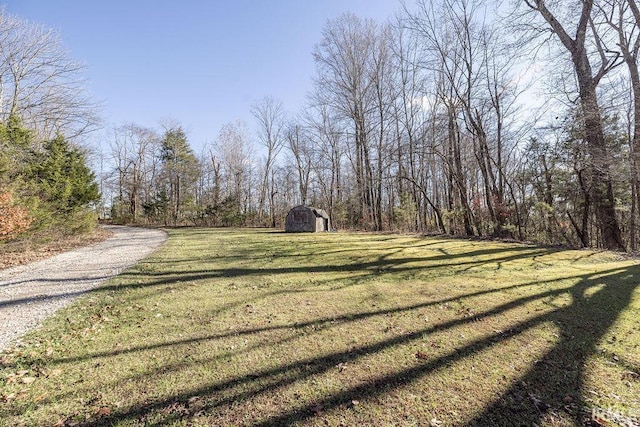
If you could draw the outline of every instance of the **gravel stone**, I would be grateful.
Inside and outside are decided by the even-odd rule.
[[[15,345],[26,332],[37,327],[47,318],[82,294],[96,287],[149,255],[166,242],[167,234],[161,230],[116,226],[104,226],[113,233],[112,237],[100,243],[66,252],[37,262],[0,270],[0,353],[11,345]]]

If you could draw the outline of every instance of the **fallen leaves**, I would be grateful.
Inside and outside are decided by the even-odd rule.
[[[50,377],[56,377],[62,374],[63,372],[63,370],[61,369],[54,369],[50,371],[49,371],[47,375]]]
[[[311,408],[312,413],[317,416],[321,416],[324,410],[324,406],[321,404],[315,404],[317,405],[313,405]]]
[[[10,393],[8,394],[4,394],[0,395],[0,402],[5,403],[16,399],[16,394],[14,393]]]
[[[95,415],[99,417],[104,416],[109,416],[111,413],[111,409],[108,407],[101,407],[96,411]]]
[[[548,404],[536,395],[532,393],[528,393],[529,396],[535,407],[540,413],[544,413],[549,407]]]
[[[166,415],[177,415],[181,417],[199,416],[203,414],[206,408],[206,401],[200,396],[191,396],[186,402],[180,401],[175,401],[171,403],[162,409],[161,408],[161,412]]]
[[[13,362],[13,359],[9,357],[5,356],[0,356],[0,367],[10,366]]]
[[[421,351],[417,351],[419,352],[416,352],[415,357],[418,359],[427,360],[431,359],[430,358],[428,354]]]
[[[26,400],[30,397],[29,396],[26,392],[22,391],[23,392],[4,394],[0,395],[0,402],[5,403],[13,401],[22,401]]]
[[[36,381],[36,378],[34,377],[22,377],[21,380],[22,383],[25,384],[31,384]]]
[[[29,370],[20,370],[14,373],[10,373],[5,376],[5,380],[7,384],[31,384],[36,381],[36,377],[29,375],[31,371]]]

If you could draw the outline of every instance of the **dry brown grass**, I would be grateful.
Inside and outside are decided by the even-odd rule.
[[[97,228],[91,232],[82,235],[68,236],[62,235],[47,241],[42,241],[24,240],[9,242],[0,242],[0,269],[4,269],[13,266],[25,264],[43,259],[80,247],[97,243],[106,239],[111,236],[110,232],[102,228]]]

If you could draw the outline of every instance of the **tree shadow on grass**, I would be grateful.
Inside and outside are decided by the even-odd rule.
[[[596,351],[598,344],[630,301],[640,275],[640,267],[598,273],[593,276],[573,276],[580,281],[569,290],[574,300],[572,304],[514,325],[506,332],[472,342],[443,356],[406,369],[393,372],[357,386],[324,397],[313,405],[285,408],[282,413],[263,419],[259,425],[286,425],[306,422],[315,415],[315,406],[329,410],[343,407],[353,400],[367,400],[412,383],[432,372],[474,355],[546,322],[554,322],[562,332],[560,342],[497,400],[471,421],[468,425],[514,425],[514,419],[523,425],[533,425],[551,414],[563,412],[578,422],[584,414],[580,411],[584,406],[584,363]],[[113,410],[110,415],[86,425],[106,425],[146,418],[149,414],[161,412],[177,402],[187,402],[195,395],[211,401],[203,409],[213,412],[236,401],[249,400],[333,369],[337,364],[376,353],[392,347],[421,340],[426,335],[460,326],[482,318],[497,315],[531,302],[567,293],[569,288],[563,286],[517,299],[469,318],[463,318],[352,349],[309,358],[235,377],[226,382],[205,384],[200,389],[184,391],[150,402],[141,402]],[[362,273],[354,283],[384,274],[388,269],[395,273],[434,268],[468,267],[503,263],[549,254],[555,250],[523,247],[514,252],[513,248],[493,248],[468,251],[452,255],[444,253],[428,257],[402,256],[400,250],[391,257],[383,255],[372,261],[319,266],[290,265],[286,267],[256,268],[232,268],[203,271],[176,271],[158,274],[132,271],[124,274],[133,277],[139,275],[152,278],[148,283],[117,285],[109,285],[97,290],[155,287],[189,281],[295,273]],[[487,293],[508,290],[509,286],[488,291],[458,295],[454,299],[469,298]],[[262,293],[258,298],[301,291],[297,289],[279,289],[272,292]],[[348,316],[343,320],[358,319],[385,314],[380,311]],[[189,415],[171,413],[160,424]],[[249,334],[264,332],[257,329],[245,331]],[[315,325],[317,321],[309,321],[307,326]],[[516,286],[533,286],[535,282]],[[212,336],[204,339],[216,339],[221,337]]]
[[[440,269],[449,269],[453,266],[467,270],[489,264],[496,264],[498,269],[505,263],[549,255],[558,250],[523,246],[515,248],[499,248],[481,249],[450,255],[443,254],[427,257],[402,257],[390,258],[385,254],[372,261],[362,262],[345,262],[323,265],[301,265],[293,261],[285,267],[234,267],[205,270],[167,271],[159,273],[143,271],[131,271],[124,274],[123,279],[139,277],[149,278],[149,281],[107,285],[96,289],[95,292],[106,292],[117,289],[122,290],[129,288],[157,288],[156,292],[164,292],[163,287],[181,283],[196,282],[224,278],[228,279],[264,277],[275,277],[291,274],[311,274],[342,273],[346,275],[339,279],[339,284],[332,286],[330,290],[338,290],[365,283],[371,279],[381,278],[386,274],[398,274]],[[298,284],[260,294],[256,298],[227,304],[215,312],[220,313],[244,304],[268,297],[305,292],[310,293],[320,289],[321,285],[337,281],[336,277],[316,279],[313,284]],[[464,261],[457,259],[469,257],[473,259]],[[450,271],[443,277],[457,273]]]
[[[309,330],[317,330],[328,324],[335,326],[356,323],[362,320],[409,312],[425,308],[504,291],[525,287],[540,285],[548,282],[530,282],[501,288],[488,289],[463,295],[409,305],[409,306],[350,313],[289,324],[240,329],[227,332],[152,344],[130,348],[115,349],[110,351],[90,354],[79,357],[64,357],[50,360],[51,365],[58,365],[134,353],[141,353],[145,351],[200,343],[206,341],[213,341],[233,337],[257,335],[270,332],[292,330],[293,334],[275,341],[270,341],[269,346],[279,345],[299,338]],[[253,373],[216,386],[206,391],[199,391],[198,394],[210,394],[216,391],[228,389],[260,379],[270,381],[296,371],[302,366],[306,367],[304,375],[290,377],[278,385],[288,385],[313,375],[324,373],[338,364],[348,360],[377,352],[389,347],[421,339],[423,335],[446,330],[468,323],[468,319],[454,320],[425,329],[420,330],[389,339],[364,347],[355,348],[348,353],[340,352],[325,356],[308,359],[300,363],[295,363],[269,370]],[[554,290],[526,297],[478,314],[475,319],[490,317],[532,300],[557,295],[559,291]],[[191,362],[183,360],[175,364],[163,364],[154,375],[161,375],[188,367]],[[251,350],[259,349],[264,344],[256,344],[237,351],[227,352],[210,357],[209,361],[229,358]],[[234,397],[246,399],[267,392],[269,387],[276,387],[273,383],[267,388],[252,391],[253,393]],[[127,381],[141,381],[150,374],[146,372],[128,378]],[[91,394],[93,390],[86,388],[75,388],[74,394]],[[188,398],[190,393],[172,398],[177,401]],[[232,403],[233,399],[229,401],[219,401],[215,406]],[[44,398],[39,404],[47,404],[54,402]],[[144,411],[136,411],[136,418],[144,416]],[[150,411],[163,407],[161,406],[146,407]],[[58,395],[55,399],[63,399],[65,395]]]
[[[234,267],[217,269],[174,271],[157,273],[144,271],[127,273],[126,276],[136,276],[151,277],[156,279],[141,285],[134,285],[134,287],[164,285],[178,280],[182,282],[202,280],[214,278],[231,278],[262,275],[267,276],[274,276],[282,274],[313,273],[368,273],[368,275],[378,275],[386,271],[398,273],[429,269],[455,266],[460,267],[464,266],[468,268],[489,264],[496,264],[498,269],[504,263],[552,254],[555,250],[537,248],[533,249],[524,247],[513,249],[496,248],[462,252],[452,255],[446,254],[424,257],[399,257],[391,258],[387,255],[382,255],[373,261],[359,262],[341,262],[336,264],[318,265],[301,265],[295,262],[288,263],[287,267]],[[466,261],[457,261],[458,258],[473,258]],[[481,257],[489,257],[485,259],[477,259]]]
[[[186,338],[175,341],[163,342],[130,348],[114,350],[105,352],[87,354],[80,357],[64,357],[50,360],[54,364],[77,362],[97,358],[116,356],[122,354],[134,353],[180,345],[227,338],[233,336],[248,336],[268,332],[289,329],[298,329],[311,328],[328,323],[340,324],[345,323],[352,323],[376,317],[405,313],[430,307],[443,305],[461,300],[534,286],[539,286],[553,281],[549,280],[523,283],[504,287],[492,288],[446,298],[423,302],[401,307],[363,311],[350,313],[338,314],[334,316],[319,318],[291,324],[271,325],[261,327],[247,328],[203,336]],[[523,304],[532,299],[539,299],[556,295],[560,292],[564,292],[564,289],[559,291],[551,291],[537,294],[532,297],[525,297],[525,300],[518,300],[515,304],[511,303],[501,306],[497,310],[493,309],[479,315],[473,316],[475,320],[502,312],[514,306]],[[284,290],[264,294],[260,297],[284,295],[291,292]],[[456,326],[467,321],[456,321],[445,325],[446,328]],[[418,334],[432,331],[419,330]],[[243,300],[241,305],[252,300]],[[570,276],[563,279],[571,279]]]
[[[335,288],[339,289],[365,282],[373,277],[379,277],[389,273],[406,273],[453,266],[467,270],[487,264],[496,264],[498,270],[504,263],[552,254],[558,250],[523,246],[515,248],[497,248],[474,250],[451,255],[445,253],[428,257],[400,257],[390,258],[389,254],[382,255],[373,261],[363,262],[343,262],[338,264],[305,266],[291,262],[288,267],[248,268],[241,267],[204,270],[178,270],[159,273],[141,270],[131,270],[121,274],[121,280],[102,285],[89,290],[66,292],[59,290],[54,293],[14,299],[0,300],[0,308],[7,306],[19,306],[40,302],[63,300],[91,293],[103,293],[115,290],[150,288],[161,288],[156,292],[163,292],[162,287],[179,283],[194,282],[212,279],[266,276],[276,276],[284,274],[317,273],[344,273],[349,275],[347,283]],[[72,283],[76,281],[85,281],[90,279],[62,279],[40,278],[33,281],[49,283]],[[299,292],[309,292],[308,286],[303,289],[292,289],[274,291],[265,295],[287,294]],[[135,277],[152,278],[148,281],[122,284],[126,279]],[[21,285],[31,281],[15,281],[5,283],[9,285]],[[92,277],[90,280],[100,281],[108,277]],[[468,261],[455,261],[467,257],[474,258]],[[161,261],[145,261],[145,265]],[[487,259],[476,259],[480,257],[491,257]]]
[[[308,422],[317,415],[318,406],[326,411],[347,407],[351,401],[375,398],[395,389],[411,384],[428,374],[480,353],[547,322],[553,322],[560,331],[560,341],[494,402],[467,422],[468,426],[492,426],[537,425],[552,418],[571,419],[577,426],[585,423],[586,392],[585,387],[586,361],[598,352],[598,346],[620,315],[631,303],[633,294],[639,284],[640,266],[635,266],[591,275],[585,275],[572,287],[549,290],[517,299],[478,314],[473,319],[463,318],[352,349],[294,362],[236,377],[221,383],[210,384],[197,390],[186,391],[154,401],[118,409],[102,419],[93,421],[90,425],[111,425],[119,422],[144,419],[150,415],[178,403],[186,404],[195,395],[209,401],[201,410],[212,412],[238,401],[246,401],[313,376],[323,374],[343,362],[375,353],[391,347],[422,339],[423,335],[445,330],[483,318],[500,314],[533,301],[568,293],[574,298],[571,304],[513,324],[509,330],[473,341],[437,358],[375,378],[369,381],[326,396],[315,403],[286,409],[279,414],[268,417],[254,424],[261,426],[279,426]],[[183,413],[169,413],[153,426],[192,416]]]
[[[585,385],[586,368],[588,360],[599,352],[598,348],[607,333],[617,321],[620,314],[630,305],[634,293],[640,284],[640,268],[636,266],[604,277],[585,278],[571,288],[572,304],[548,314],[545,320],[554,322],[560,328],[560,341],[534,364],[523,377],[480,414],[467,424],[471,426],[509,426],[519,422],[525,425],[539,424],[543,420],[571,419],[576,425],[583,425],[589,422],[590,415],[587,411],[587,392]]]
[[[577,425],[584,425],[588,420],[585,384],[585,369],[587,360],[597,353],[600,342],[632,300],[633,293],[640,284],[640,267],[636,266],[595,277],[585,276],[569,290],[574,301],[570,305],[514,325],[508,332],[469,344],[433,361],[380,378],[375,381],[326,398],[318,404],[326,410],[348,404],[351,399],[366,399],[413,382],[427,373],[445,367],[458,360],[471,356],[550,320],[560,328],[560,341],[533,366],[525,375],[488,407],[465,425],[472,426],[538,426],[543,420],[569,418]],[[312,407],[305,407],[269,419],[257,425],[264,426],[286,425],[310,418],[314,412]],[[539,293],[535,298],[544,298],[556,292]],[[557,294],[566,292],[565,288]]]

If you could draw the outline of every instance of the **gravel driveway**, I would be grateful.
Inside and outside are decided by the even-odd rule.
[[[71,251],[43,260],[25,265],[0,270],[0,353],[30,329],[36,327],[46,318],[72,301],[76,297],[108,280],[152,253],[166,241],[167,237],[165,231],[119,226],[106,226],[113,233],[112,237],[100,243]]]

